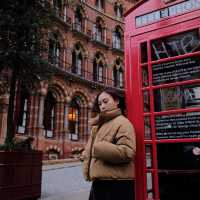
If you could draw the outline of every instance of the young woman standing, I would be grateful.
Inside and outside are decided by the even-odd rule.
[[[134,200],[134,181],[135,177],[134,166],[134,159],[136,151],[136,142],[134,129],[130,121],[126,117],[122,115],[121,105],[121,98],[115,90],[111,89],[106,89],[97,95],[93,110],[97,112],[97,116],[91,119],[92,131],[84,152],[83,155],[83,170],[84,176],[87,181],[92,181],[92,185],[89,200]]]

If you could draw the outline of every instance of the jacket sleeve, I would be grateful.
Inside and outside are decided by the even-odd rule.
[[[114,139],[115,140],[114,144],[107,141],[101,141],[94,144],[93,158],[94,157],[114,164],[125,163],[129,162],[133,160],[136,152],[136,143],[135,132],[133,127],[131,123],[127,123],[121,124],[116,135]]]
[[[97,129],[97,127],[93,127],[91,131],[91,133],[87,143],[85,147],[85,149],[82,154],[83,158],[83,175],[86,181],[90,181],[89,178],[89,168],[91,156],[90,154],[92,141],[94,139]]]

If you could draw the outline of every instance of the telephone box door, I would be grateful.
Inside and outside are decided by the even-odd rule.
[[[125,51],[126,73],[126,93],[128,117],[133,123],[135,127],[137,136],[136,177],[136,200],[193,200],[198,199],[198,188],[200,184],[200,9],[200,1],[196,0],[180,1],[174,1],[168,4],[158,0],[148,0],[140,3],[127,13],[125,20]],[[162,16],[164,12],[168,12],[168,16]],[[173,10],[174,14],[170,14]]]

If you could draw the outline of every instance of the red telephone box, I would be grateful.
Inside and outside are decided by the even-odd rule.
[[[126,91],[128,116],[135,126],[137,137],[136,178],[136,200],[193,200],[200,199],[199,195],[200,177],[200,0],[142,0],[126,13],[125,18],[125,37]]]

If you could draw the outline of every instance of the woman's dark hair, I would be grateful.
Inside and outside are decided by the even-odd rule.
[[[92,112],[99,113],[100,113],[100,111],[98,103],[98,99],[101,93],[102,94],[104,92],[110,95],[114,100],[118,100],[119,101],[119,105],[118,106],[121,110],[124,115],[125,107],[125,103],[123,95],[121,94],[116,90],[112,88],[105,88],[105,89],[98,93],[98,95],[97,95],[93,105]]]

